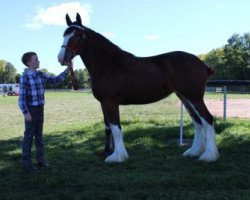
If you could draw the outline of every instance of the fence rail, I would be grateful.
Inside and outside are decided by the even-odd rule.
[[[248,80],[209,80],[207,84],[208,87],[215,86],[227,86],[232,85],[236,86],[234,85],[241,86],[250,86],[250,81]]]

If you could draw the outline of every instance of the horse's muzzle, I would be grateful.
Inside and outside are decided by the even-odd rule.
[[[68,62],[67,62],[64,60],[58,59],[58,61],[62,66],[66,66]]]

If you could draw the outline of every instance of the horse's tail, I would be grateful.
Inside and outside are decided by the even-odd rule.
[[[214,75],[214,69],[210,67],[207,66],[207,76],[209,77],[213,75]]]

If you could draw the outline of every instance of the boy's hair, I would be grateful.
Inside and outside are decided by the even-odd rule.
[[[30,61],[30,60],[33,55],[37,55],[36,54],[35,52],[27,52],[25,53],[24,53],[21,60],[23,64],[27,66],[28,68],[28,61]]]

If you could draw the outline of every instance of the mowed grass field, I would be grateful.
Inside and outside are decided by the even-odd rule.
[[[234,199],[245,200],[250,199],[250,119],[228,119],[226,122],[220,119],[216,119],[215,127],[217,132],[217,142],[221,158],[216,162],[210,163],[201,162],[194,158],[188,158],[180,156],[189,147],[176,145],[176,141],[179,137],[179,109],[175,95],[154,104],[139,106],[121,106],[121,120],[124,136],[124,140],[129,156],[129,160],[123,163],[109,165],[104,163],[104,159],[95,155],[104,148],[104,128],[100,104],[93,98],[92,94],[68,92],[48,92],[46,98],[44,132],[45,155],[51,166],[49,169],[43,169],[34,174],[28,174],[20,168],[21,150],[21,142],[23,134],[23,118],[17,105],[18,97],[0,97],[0,199],[110,199],[212,199]],[[193,128],[189,117],[185,114],[184,138],[193,138]]]

